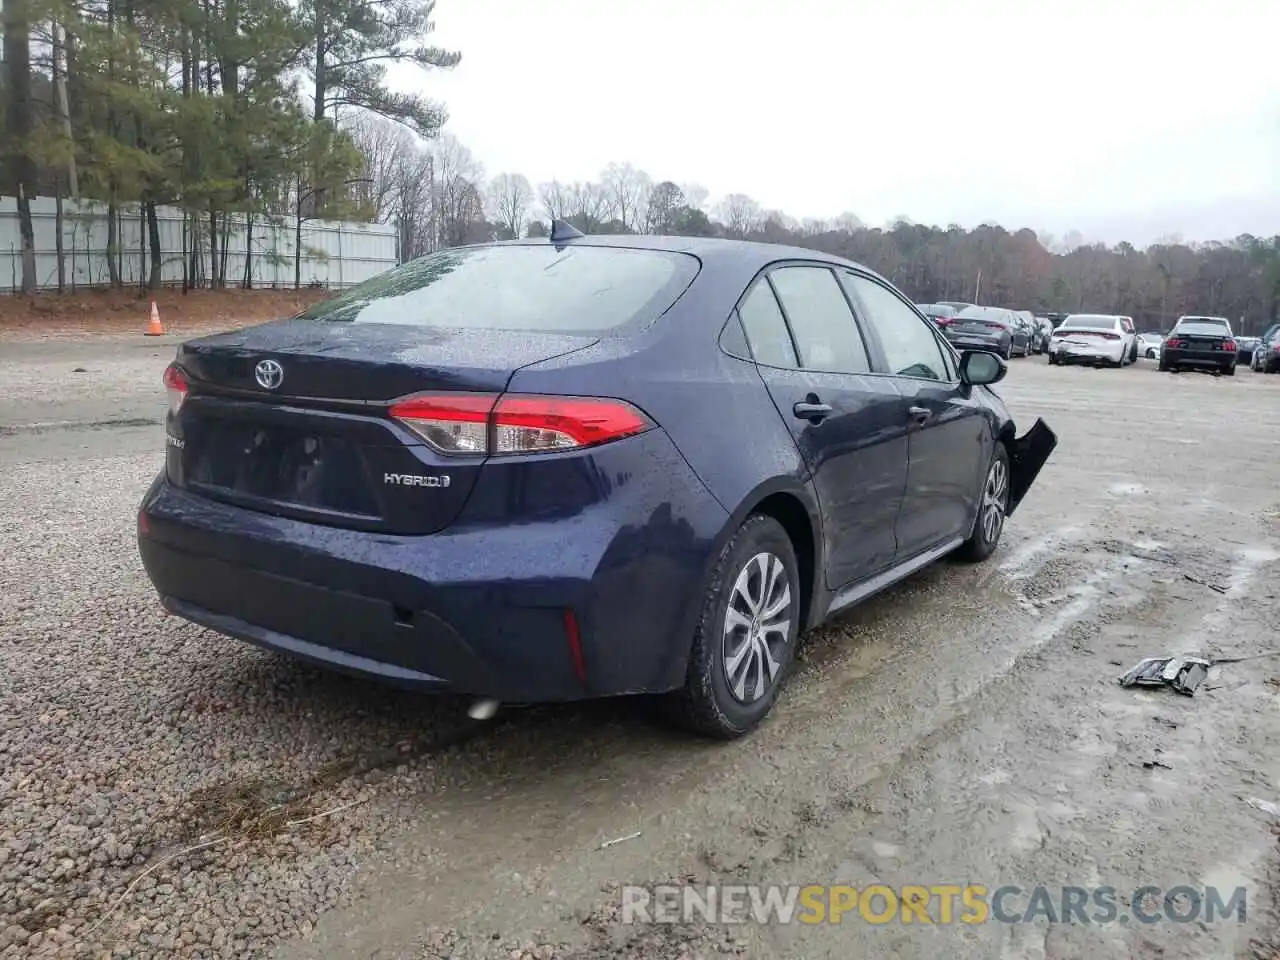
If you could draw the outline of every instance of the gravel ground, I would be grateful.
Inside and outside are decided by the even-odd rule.
[[[1276,442],[1239,442],[1280,398],[1280,377],[1165,377],[1145,366],[1126,371],[1050,370],[1037,360],[1015,361],[1005,392],[1024,425],[1043,413],[1063,442],[993,562],[977,568],[942,563],[814,636],[776,717],[748,741],[724,747],[692,742],[651,722],[641,704],[617,703],[502,713],[498,724],[474,725],[453,700],[423,698],[319,671],[221,638],[162,614],[136,559],[133,510],[161,460],[158,427],[51,428],[50,421],[97,422],[156,407],[167,350],[123,344],[106,349],[70,343],[0,357],[0,584],[0,957],[209,957],[606,958],[922,956],[1269,956],[1270,906],[1254,910],[1247,930],[1072,931],[813,929],[621,926],[616,883],[637,882],[942,882],[948,876],[1037,878],[1042,881],[1239,879],[1266,904],[1277,859],[1270,821],[1241,798],[1280,799],[1278,660],[1224,669],[1194,701],[1118,690],[1118,666],[1161,651],[1263,652],[1274,640],[1280,536]],[[1174,771],[1140,767],[1159,752]],[[74,380],[52,375],[69,365],[87,369]],[[641,837],[600,850],[601,842],[639,832]]]

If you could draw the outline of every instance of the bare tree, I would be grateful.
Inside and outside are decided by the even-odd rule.
[[[544,218],[548,221],[567,217],[570,204],[569,193],[569,188],[554,178],[553,180],[538,185],[538,196]]]
[[[438,212],[438,237],[442,245],[450,246],[475,241],[475,225],[484,222],[484,204],[477,185],[483,182],[484,170],[467,147],[451,135],[445,134],[433,145],[432,156],[434,164],[435,196]]]
[[[706,207],[710,194],[709,190],[704,186],[695,182],[689,182],[681,185],[681,192],[684,199],[684,204],[691,209],[706,212]]]
[[[669,234],[674,232],[679,210],[685,209],[685,198],[680,188],[672,181],[662,181],[654,186],[649,194],[645,210],[644,229],[646,233],[659,234]]]
[[[572,184],[568,190],[568,202],[569,218],[583,231],[589,233],[599,231],[605,220],[609,207],[609,201],[606,191],[600,184],[587,181],[580,181]]]
[[[353,198],[375,222],[386,222],[396,215],[395,197],[401,170],[406,164],[412,166],[419,164],[422,149],[414,136],[404,126],[366,112],[358,114],[344,125],[364,159],[364,166],[360,180],[353,184]]]
[[[601,183],[610,212],[621,224],[624,230],[637,233],[641,228],[651,186],[651,181],[648,175],[627,163],[610,163],[602,173]]]
[[[755,200],[745,194],[735,193],[726,196],[719,204],[718,215],[725,228],[726,234],[732,237],[742,238],[760,225],[762,218],[760,206]]]
[[[834,226],[837,231],[852,234],[865,228],[861,219],[851,212],[846,211],[840,214],[834,221]]]
[[[533,198],[533,192],[528,180],[521,174],[503,173],[494,177],[489,186],[488,193],[488,206],[493,220],[499,224],[504,235],[502,239],[516,239],[522,236],[525,225]]]

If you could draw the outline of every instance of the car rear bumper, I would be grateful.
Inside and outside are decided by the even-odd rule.
[[[507,524],[476,523],[485,501],[515,494],[507,489],[484,490],[486,482],[501,484],[500,471],[486,467],[460,520],[439,535],[399,536],[325,527],[197,497],[158,477],[144,498],[139,515],[139,548],[144,568],[169,612],[237,639],[338,669],[406,686],[525,702],[546,702],[666,690],[681,685],[709,558],[728,516],[687,466],[662,430],[606,446],[583,459],[604,492],[598,503]]]
[[[1192,351],[1166,348],[1163,355],[1162,360],[1168,365],[1224,369],[1229,369],[1237,365],[1239,357],[1237,352],[1219,351]]]
[[[1061,343],[1055,348],[1051,349],[1051,353],[1060,363],[1098,363],[1103,362],[1116,364],[1121,363],[1126,355],[1126,350],[1122,341],[1105,347],[1099,346]]]

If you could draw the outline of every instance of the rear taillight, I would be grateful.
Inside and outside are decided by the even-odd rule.
[[[1226,340],[1223,345],[1223,349],[1229,352],[1234,352],[1238,350],[1238,344],[1233,340]]]
[[[175,363],[171,363],[165,370],[163,376],[163,382],[168,395],[169,405],[169,413],[173,415],[177,414],[188,393],[188,382],[185,374]]]
[[[1179,338],[1171,337],[1164,341],[1164,347],[1169,348],[1180,348],[1183,344]]]
[[[946,326],[950,325],[954,323],[954,318],[946,317],[936,317],[936,323],[940,326]]]
[[[1109,340],[1117,340],[1121,339],[1121,335],[1113,332],[1101,332],[1101,336]]]
[[[388,413],[441,453],[458,456],[476,456],[550,452],[587,448],[644,432],[654,425],[641,413],[625,401],[603,398],[449,393],[418,395],[393,404]]]

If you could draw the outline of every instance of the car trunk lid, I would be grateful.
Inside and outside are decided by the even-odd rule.
[[[480,395],[481,406],[503,391],[516,369],[587,347],[599,341],[595,336],[486,329],[449,329],[294,319],[200,339],[181,347],[176,362],[186,376],[188,392],[177,413],[169,416],[167,469],[172,482],[207,497],[266,512],[334,526],[409,534],[433,533],[448,526],[461,511],[486,458],[442,455],[389,414],[392,401],[423,392]]]

